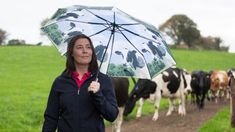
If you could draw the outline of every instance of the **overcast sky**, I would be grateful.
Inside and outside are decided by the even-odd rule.
[[[168,19],[172,16],[176,14],[185,14],[197,24],[197,28],[200,30],[202,35],[205,36],[221,37],[225,45],[230,45],[230,51],[235,52],[235,37],[234,33],[235,27],[235,0],[1,0],[0,9],[0,29],[5,30],[8,34],[8,39],[22,39],[29,43],[37,43],[41,41],[40,32],[40,24],[43,19],[50,17],[55,13],[58,8],[63,7],[67,7],[73,5],[79,5],[102,6],[114,6],[127,13],[137,18],[147,22],[157,27]]]

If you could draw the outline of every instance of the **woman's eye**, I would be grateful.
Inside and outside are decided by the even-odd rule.
[[[84,47],[79,46],[75,47],[78,49],[82,49]]]

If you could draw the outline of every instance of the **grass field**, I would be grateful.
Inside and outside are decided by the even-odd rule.
[[[55,47],[24,46],[14,47],[0,46],[0,119],[0,132],[36,132],[41,131],[43,120],[43,115],[51,85],[55,77],[59,75],[64,70],[65,58],[60,56]],[[228,68],[235,67],[235,54],[230,54],[225,52],[207,51],[197,52],[199,51],[172,50],[178,66],[186,69],[190,71],[197,70],[208,70],[218,69],[227,70]],[[214,118],[215,121],[214,126],[221,122],[216,122],[216,120],[224,119],[223,122],[227,122],[226,126],[220,131],[230,131],[228,111],[227,114],[218,114],[218,118]],[[148,104],[144,104],[144,114],[153,113],[153,107]],[[130,117],[133,118],[135,114],[135,110]],[[166,106],[166,104],[162,102],[161,106]],[[212,125],[213,121],[210,121],[208,125]],[[221,112],[230,110],[228,108]],[[207,123],[202,129],[206,128]]]

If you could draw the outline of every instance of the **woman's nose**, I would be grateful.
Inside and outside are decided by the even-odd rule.
[[[87,53],[87,48],[85,47],[83,47],[82,50],[84,53]]]

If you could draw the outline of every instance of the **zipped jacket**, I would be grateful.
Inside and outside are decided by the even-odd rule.
[[[98,75],[98,81],[100,84],[100,90],[95,93],[89,93],[88,88],[91,82],[95,80],[96,73],[91,73],[90,77],[88,77],[86,81],[82,84],[78,92],[78,87],[74,79],[69,75],[64,73],[55,79],[52,86],[48,99],[47,107],[44,114],[44,123],[42,128],[43,132],[55,132],[57,128],[59,132],[105,132],[104,119],[108,121],[113,122],[116,118],[118,114],[118,109],[115,95],[113,86],[111,80],[107,75],[100,73]]]

